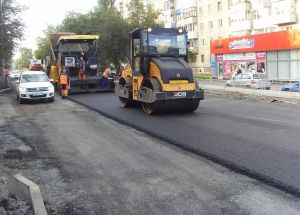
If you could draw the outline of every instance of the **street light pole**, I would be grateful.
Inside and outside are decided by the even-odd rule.
[[[3,74],[3,4],[4,0],[0,0],[0,17],[1,33],[0,31],[1,37],[1,54],[0,52],[1,56],[1,60],[0,64],[1,62],[0,68],[2,71]]]

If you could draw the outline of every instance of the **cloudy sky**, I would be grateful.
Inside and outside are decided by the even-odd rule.
[[[56,25],[60,23],[66,15],[68,11],[81,12],[85,13],[89,11],[94,8],[97,4],[97,0],[16,0],[21,4],[26,6],[27,10],[22,13],[22,18],[26,26],[24,39],[19,46],[24,46],[30,48],[35,49],[36,45],[36,38],[43,35],[43,30],[45,30],[47,24]]]

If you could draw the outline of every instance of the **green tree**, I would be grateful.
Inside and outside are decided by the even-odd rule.
[[[48,56],[50,52],[49,39],[49,34],[57,31],[55,27],[50,25],[49,25],[45,31],[44,30],[44,35],[37,38],[37,48],[34,50],[34,54],[35,58],[40,59],[45,59],[47,55]]]
[[[130,24],[131,30],[135,29],[139,27],[162,27],[163,23],[159,20],[159,16],[162,14],[160,12],[155,10],[152,4],[149,4],[145,5],[143,0],[131,0],[127,6],[128,12],[129,10],[129,15],[127,19],[128,23]]]
[[[32,58],[33,58],[32,49],[30,49],[25,47],[21,47],[19,50],[20,57],[15,61],[15,64],[17,69],[21,69],[28,68],[28,67],[30,63]]]
[[[22,39],[24,28],[24,24],[22,21],[20,14],[25,8],[14,1],[16,0],[0,0],[0,67],[5,66],[10,63],[15,49],[18,44],[18,40]]]

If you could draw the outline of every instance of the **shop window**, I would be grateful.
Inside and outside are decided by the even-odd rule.
[[[275,51],[273,52],[267,52],[267,60],[270,61],[277,61],[277,52]]]
[[[281,60],[288,60],[289,58],[289,51],[278,51],[278,58],[279,62]]]
[[[287,61],[278,61],[278,78],[281,80],[289,80],[290,76],[289,78],[289,61],[285,60]]]
[[[297,81],[299,81],[300,79],[300,61],[292,60],[294,61],[290,61],[290,80]]]
[[[272,80],[276,80],[278,79],[277,72],[277,62],[269,61],[271,62],[267,62],[267,74],[268,78],[270,78]]]
[[[290,53],[290,60],[297,60],[298,58],[298,50],[291,50]]]

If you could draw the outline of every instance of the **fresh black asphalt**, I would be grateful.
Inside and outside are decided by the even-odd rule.
[[[234,170],[258,179],[300,197],[300,108],[291,106],[271,103],[243,100],[238,100],[214,97],[208,97],[200,103],[200,107],[194,113],[184,114],[172,114],[151,116],[145,115],[140,107],[130,108],[125,108],[121,107],[115,94],[111,93],[105,94],[86,94],[70,96],[70,99],[99,112],[122,123],[129,125],[158,137],[171,143],[220,163]]]

